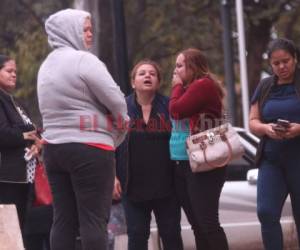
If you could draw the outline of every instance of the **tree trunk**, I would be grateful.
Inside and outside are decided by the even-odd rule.
[[[259,24],[250,23],[248,28],[247,41],[247,57],[248,73],[249,89],[249,93],[250,97],[251,97],[259,81],[260,81],[263,63],[263,58],[262,56],[266,49],[270,38],[272,23],[269,19],[264,19],[257,23]]]
[[[146,1],[144,0],[139,0],[134,3],[134,6],[129,2],[124,1],[125,5],[125,12],[127,15],[131,15],[135,17],[133,18],[127,18],[126,22],[127,26],[126,29],[127,29],[128,51],[128,55],[129,67],[131,68],[133,63],[136,63],[132,61],[140,51],[137,51],[138,48],[140,48],[141,42],[141,37],[143,33],[143,28],[145,28],[145,14],[147,7]]]
[[[99,0],[98,12],[99,18],[99,31],[98,36],[99,42],[98,46],[100,59],[105,63],[109,71],[116,80],[117,75],[117,71],[115,59],[114,54],[115,54],[114,47],[114,34],[113,36],[114,29],[113,24],[112,5],[112,1],[110,0]]]
[[[293,39],[292,34],[293,36],[293,30],[297,24],[297,19],[298,21],[300,9],[299,8],[295,10],[292,15],[289,16],[290,18],[286,25],[285,32],[284,30],[285,37],[289,39]]]

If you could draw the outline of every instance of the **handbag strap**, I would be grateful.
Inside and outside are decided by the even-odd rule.
[[[225,123],[224,126],[223,126],[219,129],[214,129],[214,128],[210,130],[207,131],[212,131],[214,135],[218,135],[223,136],[228,130],[228,128]],[[198,136],[192,139],[192,142],[195,144],[201,143],[205,140],[209,138],[210,137],[206,134],[203,135],[199,136]]]
[[[232,158],[233,153],[232,148],[225,134],[226,133],[220,133],[221,140],[228,146],[229,152],[227,157],[224,162],[217,164],[216,162],[215,164],[208,162],[206,154],[206,151],[207,147],[205,143],[200,143],[200,147],[201,147],[203,151],[204,159],[207,165],[209,165],[211,167],[221,167],[228,164]]]

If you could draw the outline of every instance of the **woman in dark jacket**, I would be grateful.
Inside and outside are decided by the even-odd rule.
[[[183,249],[180,231],[180,209],[175,196],[175,192],[173,180],[174,176],[172,163],[170,159],[169,151],[170,125],[168,109],[168,98],[157,93],[160,82],[160,75],[158,66],[155,62],[148,60],[142,60],[133,68],[132,75],[132,86],[135,92],[126,98],[129,115],[131,119],[127,138],[117,151],[117,175],[121,182],[121,186],[117,179],[115,183],[114,197],[120,196],[122,191],[122,201],[124,206],[127,224],[128,244],[128,250],[144,250],[148,249],[148,240],[150,233],[151,212],[154,213],[163,245],[165,250],[179,250]]]
[[[10,92],[15,89],[16,83],[16,64],[14,60],[4,55],[0,55],[0,157],[0,204],[15,204],[17,209],[18,214],[21,227],[23,226],[29,186],[27,182],[33,181],[34,169],[34,161],[33,156],[38,152],[38,146],[33,144],[33,142],[39,142],[33,125],[25,113],[15,102]],[[26,147],[28,152],[26,155],[27,161],[25,159],[25,151]]]

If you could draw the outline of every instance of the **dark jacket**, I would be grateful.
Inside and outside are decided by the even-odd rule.
[[[130,178],[130,173],[131,175],[129,163],[130,162],[129,155],[129,142],[131,134],[130,130],[123,143],[117,148],[116,153],[116,168],[117,176],[121,183],[123,193],[127,193],[128,189],[128,185]],[[157,94],[153,102],[153,109],[155,106],[155,111],[160,117],[164,117],[166,122],[164,125],[166,126],[165,129],[170,135],[171,128],[171,124],[169,119],[168,106],[169,98],[161,95]],[[131,94],[126,99],[128,111],[129,116],[131,120],[130,125],[131,130],[134,125],[134,121],[141,118],[137,104],[135,98],[135,94]],[[170,173],[170,180],[172,177]],[[165,181],[168,182],[168,180]],[[169,160],[169,156],[168,157]]]
[[[0,182],[11,182],[22,183],[26,182],[27,176],[26,167],[26,163],[24,157],[25,152],[24,150],[28,143],[23,137],[23,132],[31,131],[35,128],[31,125],[25,125],[17,109],[12,97],[8,94],[1,90],[0,91],[0,154],[1,158],[0,167]]]

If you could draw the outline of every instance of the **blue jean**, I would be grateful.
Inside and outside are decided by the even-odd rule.
[[[283,250],[283,238],[280,220],[282,209],[288,194],[290,195],[292,207],[298,235],[298,240],[299,240],[300,233],[300,162],[293,158],[285,157],[284,161],[284,165],[280,163],[282,161],[274,161],[262,160],[259,170],[257,188],[257,209],[258,217],[260,221],[263,241],[266,250]]]
[[[163,250],[183,250],[183,245],[181,235],[180,221],[181,217],[180,208],[174,194],[164,198],[149,200],[151,201],[136,202],[129,200],[124,194],[122,201],[124,206],[127,223],[128,245],[128,250],[148,250],[148,240],[150,233],[151,212],[153,211],[163,245]]]
[[[107,225],[111,205],[114,176],[114,152],[101,149],[78,143],[69,143],[65,144],[46,144],[44,150],[44,160],[53,196],[54,219],[51,231],[50,240],[51,250],[71,250],[75,249],[75,238],[80,232],[81,240],[82,250],[107,250]]]

